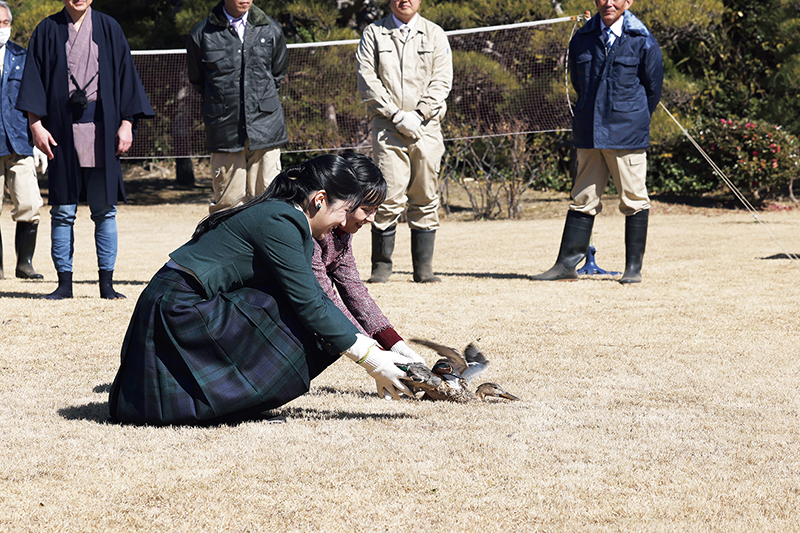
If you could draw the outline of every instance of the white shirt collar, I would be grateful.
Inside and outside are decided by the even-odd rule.
[[[226,11],[224,7],[223,6],[223,11],[225,15],[229,22],[232,26],[234,20],[238,20],[237,19],[233,17]],[[244,15],[242,15],[241,19],[244,24],[246,24],[249,13],[249,9]]]
[[[419,19],[419,14],[417,13],[408,23],[404,23],[397,18],[393,13],[392,18],[397,28],[401,28],[404,25],[408,27],[411,32]]]
[[[611,32],[613,33],[615,37],[622,37],[622,32],[623,22],[624,16],[621,16],[618,20],[613,23],[610,27]],[[606,26],[605,22],[601,20],[601,33],[605,30]]]

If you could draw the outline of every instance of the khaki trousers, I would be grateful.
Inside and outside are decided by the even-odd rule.
[[[39,209],[44,205],[40,191],[33,156],[20,156],[13,153],[9,155],[0,157],[0,173],[2,173],[2,179],[8,189],[14,207],[11,213],[12,220],[16,222],[23,222],[38,223],[40,219]],[[2,210],[2,194],[0,194],[0,213]]]
[[[619,211],[628,216],[651,207],[646,187],[646,179],[647,163],[645,150],[577,149],[577,175],[571,194],[573,201],[569,209],[591,215],[596,215],[602,211],[601,197],[611,176],[620,195]]]
[[[382,232],[396,223],[405,209],[409,227],[413,229],[426,230],[435,230],[439,228],[438,207],[439,209],[438,180],[444,148],[444,143],[439,122],[432,120],[422,127],[422,137],[416,141],[399,133],[389,119],[377,118],[373,120],[372,136],[373,158],[385,177],[387,184],[387,198],[378,210],[373,226]]]
[[[272,181],[281,171],[280,148],[256,150],[252,152],[249,148],[249,141],[246,141],[244,150],[231,153],[211,152],[210,164],[212,172],[212,187],[213,193],[209,208],[210,213],[240,205],[263,193]]]

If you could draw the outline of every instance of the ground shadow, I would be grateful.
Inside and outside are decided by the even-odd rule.
[[[800,255],[796,253],[791,253],[788,255],[785,253],[776,254],[769,256],[759,258],[762,260],[787,259],[797,259]]]
[[[114,279],[113,281],[114,285],[127,285],[131,286],[142,285],[147,285],[150,281],[134,280],[120,280]],[[73,284],[84,284],[97,285],[99,280],[75,280]]]
[[[503,273],[471,272],[458,272],[460,273],[434,271],[436,275],[444,277],[472,277],[482,279],[501,279],[503,280],[514,279],[536,281],[541,281],[532,279],[533,274]],[[617,281],[618,278],[607,275],[581,275],[578,280],[563,280],[566,281],[592,280],[597,281]],[[396,274],[411,275],[414,274],[409,271],[392,271]]]
[[[0,292],[0,298],[30,299],[39,299],[46,293],[37,293],[15,292]]]
[[[202,183],[189,187],[177,184],[174,178],[147,178],[145,179],[137,179],[125,180],[125,191],[128,205],[152,205],[168,203],[177,204],[207,204],[211,196],[211,187]]]
[[[6,292],[0,291],[0,298],[19,299],[40,299],[44,296],[52,292],[52,288],[50,287],[39,292],[26,292],[12,291]],[[150,281],[130,280],[114,280],[114,286],[126,286],[147,285]],[[73,285],[98,285],[98,280],[77,280],[73,281]],[[43,280],[31,281],[25,282],[33,284],[57,283],[57,280],[51,280],[45,279]],[[73,298],[87,298],[84,296],[77,296]]]
[[[289,418],[315,420],[386,420],[410,418],[416,418],[411,415],[404,413],[370,413],[347,411],[292,407],[284,407],[258,413],[249,413],[239,416],[229,416],[204,422],[185,424],[159,424],[123,423],[113,420],[110,416],[108,400],[80,405],[65,407],[58,410],[58,415],[67,420],[81,420],[105,424],[144,426],[168,426],[175,425],[195,427],[207,427],[236,426],[250,422],[283,423]],[[313,388],[308,394],[316,395],[327,394],[335,394],[339,396],[350,396],[361,399],[378,396],[358,391],[345,391],[330,387]],[[92,392],[99,394],[107,394],[110,390],[112,383],[103,383],[93,387]]]
[[[212,196],[211,180],[204,178],[197,178],[194,186],[186,186],[178,184],[174,177],[139,177],[124,168],[124,184],[126,195],[125,205],[191,204],[207,204]],[[39,179],[40,191],[46,205],[49,200],[49,191],[47,179]]]
[[[477,272],[458,272],[460,273],[435,271],[434,274],[439,276],[450,277],[469,277],[495,279],[530,279],[529,275],[513,273],[499,273]],[[392,274],[410,275],[408,276],[414,275],[412,271],[394,270]]]
[[[373,413],[342,411],[334,411],[318,409],[300,408],[287,408],[278,410],[272,412],[273,415],[285,418],[324,420],[330,421],[337,420],[386,420],[413,419],[418,417],[405,413]]]
[[[100,423],[107,423],[111,422],[109,412],[108,401],[102,402],[91,402],[84,405],[64,407],[58,410],[58,414],[63,418],[67,420],[82,420]]]

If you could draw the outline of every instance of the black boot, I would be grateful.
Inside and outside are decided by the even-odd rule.
[[[642,278],[641,272],[643,257],[645,251],[649,217],[649,210],[644,210],[626,217],[625,237],[626,255],[626,265],[623,277],[619,280],[621,284],[640,283]]]
[[[52,300],[59,300],[73,297],[72,286],[72,282],[73,272],[57,272],[58,280],[58,288],[52,293],[44,296],[41,298]]]
[[[371,259],[372,265],[371,276],[367,281],[371,283],[382,283],[387,282],[392,272],[392,261],[391,259],[395,245],[396,225],[393,225],[382,232],[373,227],[371,231],[372,241],[372,254]]]
[[[423,283],[437,283],[442,280],[433,274],[432,267],[432,261],[434,250],[435,234],[436,230],[423,230],[411,229],[411,248],[413,271],[413,281]]]
[[[99,270],[99,285],[101,298],[114,300],[115,299],[125,299],[126,297],[122,294],[115,291],[113,287],[113,270]]]
[[[24,279],[43,279],[43,276],[35,271],[32,265],[32,259],[35,249],[38,227],[38,223],[28,222],[17,222],[15,240],[15,247],[17,256],[16,277]]]
[[[584,259],[588,251],[594,220],[594,216],[570,210],[567,215],[558,256],[555,265],[545,272],[531,277],[534,280],[577,280],[578,276],[576,268],[580,261]]]

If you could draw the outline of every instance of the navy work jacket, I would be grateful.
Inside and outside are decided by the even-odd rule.
[[[0,135],[4,138],[5,142],[0,143],[0,156],[5,156],[14,153],[21,156],[31,156],[33,152],[28,140],[28,121],[21,111],[16,109],[16,104],[26,60],[26,50],[12,41],[8,41],[2,51],[5,55],[0,89],[2,96],[2,105],[0,105],[0,117],[2,124]]]
[[[569,48],[569,62],[571,82],[578,95],[573,118],[573,141],[576,148],[633,150],[646,149],[649,145],[650,118],[657,106],[661,96],[663,80],[662,53],[655,39],[643,23],[627,10],[623,15],[622,36],[617,38],[606,55],[599,14],[590,19],[572,38]]]

